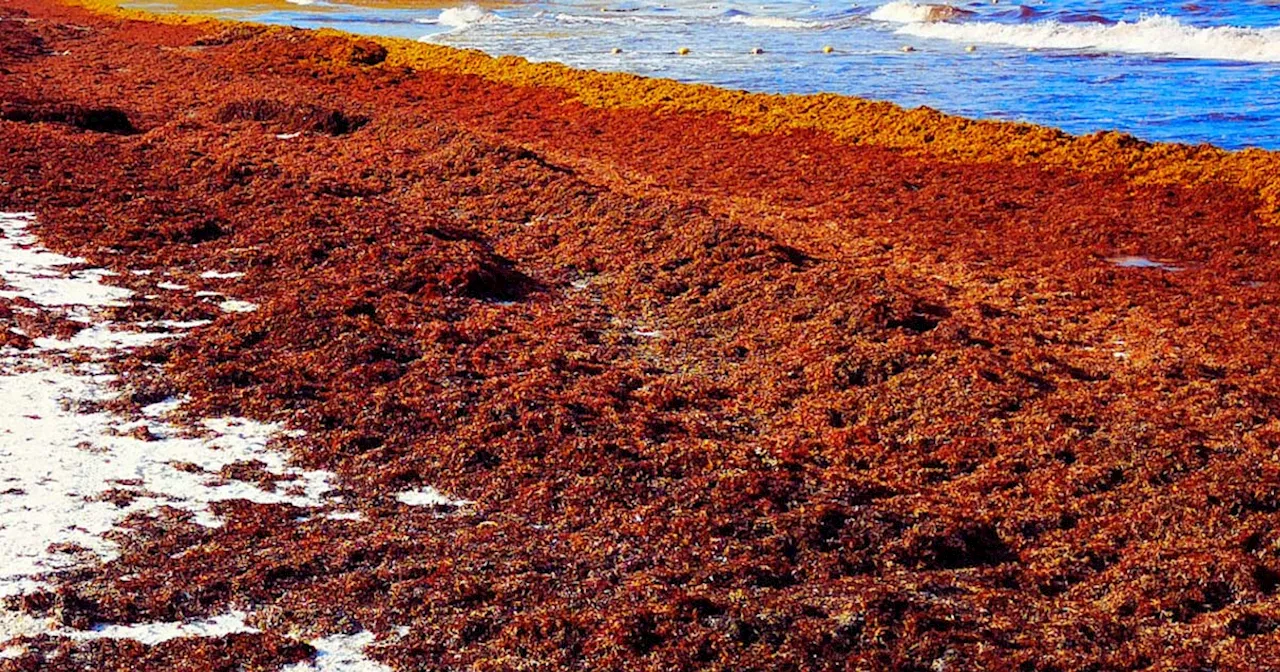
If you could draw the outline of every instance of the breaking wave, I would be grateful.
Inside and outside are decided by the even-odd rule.
[[[946,5],[896,1],[881,6],[870,13],[867,17],[873,20],[894,23],[911,23],[936,21],[941,19],[959,15],[962,10],[957,10]]]
[[[1187,25],[1172,17],[1158,15],[1145,17],[1137,21],[1110,24],[1047,22],[1012,24],[981,22],[910,22],[896,30],[900,34],[970,43],[995,44],[1034,49],[1085,50],[1123,53],[1165,55],[1182,58],[1253,62],[1280,62],[1280,28],[1198,27]]]
[[[452,33],[465,30],[473,26],[494,21],[498,19],[497,15],[486,11],[474,5],[461,6],[444,9],[434,23],[452,28]]]

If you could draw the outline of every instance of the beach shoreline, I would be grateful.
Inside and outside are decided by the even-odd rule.
[[[130,292],[92,317],[116,324],[185,324],[170,337],[104,359],[124,395],[109,405],[126,422],[144,422],[147,404],[181,398],[187,424],[234,416],[287,429],[252,460],[178,466],[215,484],[251,484],[266,494],[134,512],[111,536],[119,555],[39,578],[52,584],[3,600],[0,624],[26,634],[0,645],[0,670],[325,669],[325,657],[370,669],[1016,669],[1256,668],[1280,649],[1279,368],[1272,345],[1280,338],[1280,176],[1275,153],[1143,143],[1114,132],[1077,137],[1028,125],[969,120],[835,96],[773,96],[593,72],[400,40],[120,12],[104,1],[0,3],[0,212],[17,214],[42,245]],[[0,299],[6,347],[61,365],[36,344],[88,329],[15,292]],[[323,501],[290,490],[323,472],[331,490]],[[102,486],[126,506],[148,491],[143,482]]]
[[[1025,122],[973,119],[950,115],[926,107],[907,109],[892,103],[832,94],[778,94],[754,93],[623,73],[586,71],[551,62],[532,63],[516,56],[494,57],[478,52],[400,38],[364,37],[388,49],[388,64],[422,69],[476,75],[497,82],[518,86],[529,85],[563,90],[574,100],[590,106],[636,108],[666,112],[723,113],[733,118],[737,129],[752,133],[769,133],[794,129],[829,133],[837,142],[880,146],[945,160],[1044,165],[1096,172],[1121,172],[1137,183],[1170,184],[1226,182],[1257,192],[1264,202],[1259,212],[1270,222],[1280,217],[1280,153],[1255,148],[1229,151],[1210,146],[1142,141],[1124,133],[1105,131],[1079,136]],[[203,21],[208,17],[119,9],[116,0],[74,0],[75,4],[105,12],[163,22]],[[343,34],[325,29],[318,33]]]

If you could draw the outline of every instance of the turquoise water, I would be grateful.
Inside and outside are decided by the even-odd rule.
[[[645,0],[538,2],[484,9],[462,4],[447,9],[397,10],[352,7],[317,1],[286,11],[236,10],[235,14],[270,23],[404,37],[587,68],[622,71],[758,91],[792,93],[832,92],[888,100],[910,107],[923,105],[972,117],[1026,120],[1080,133],[1101,130],[1124,130],[1145,139],[1280,149],[1280,0],[1175,2],[1059,1],[955,4],[956,13],[905,2],[792,2]]]

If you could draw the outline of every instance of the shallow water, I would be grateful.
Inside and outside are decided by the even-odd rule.
[[[910,107],[924,105],[967,116],[1032,121],[1079,133],[1116,128],[1152,140],[1280,149],[1280,0],[1149,2],[1033,0],[1021,5],[1006,0],[955,5],[967,13],[941,21],[928,21],[928,7],[904,2],[853,4],[840,2],[643,0],[535,2],[482,9],[473,5],[416,9],[383,9],[298,0],[287,9],[265,4],[257,8],[238,0],[226,15],[304,27],[331,27],[358,33],[397,36],[602,70],[616,70],[758,91],[792,93],[834,92],[891,101]],[[136,3],[155,10],[176,6]]]

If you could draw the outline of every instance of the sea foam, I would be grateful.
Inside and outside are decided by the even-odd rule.
[[[911,23],[937,21],[943,12],[948,6],[935,4],[896,1],[882,5],[868,15],[871,20],[894,23]]]
[[[463,30],[472,26],[496,20],[497,16],[474,5],[449,8],[442,11],[437,20],[437,24],[452,27],[455,31]]]
[[[1172,17],[1157,14],[1131,22],[1119,22],[1111,25],[1066,23],[1055,21],[1019,24],[1007,24],[984,22],[910,22],[896,30],[899,34],[969,43],[997,44],[1032,49],[1101,51],[1119,53],[1165,55],[1181,58],[1252,62],[1280,62],[1280,28],[1198,27],[1187,25]]]
[[[756,28],[765,28],[794,30],[821,27],[826,24],[818,22],[771,16],[735,15],[728,19],[729,22]]]

